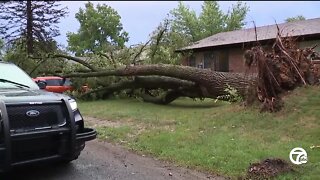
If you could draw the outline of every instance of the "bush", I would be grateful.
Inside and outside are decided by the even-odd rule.
[[[231,86],[227,84],[227,88],[225,88],[226,95],[222,95],[217,97],[215,101],[220,100],[231,102],[239,102],[243,101],[243,97],[239,95],[238,91],[233,87],[231,87]]]

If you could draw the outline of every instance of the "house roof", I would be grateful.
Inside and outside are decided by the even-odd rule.
[[[197,49],[208,47],[215,47],[225,45],[236,44],[241,43],[252,42],[256,41],[255,28],[247,28],[249,29],[244,29],[232,31],[218,33],[216,34],[196,42],[189,46],[176,50],[177,52],[182,51],[188,50]],[[302,20],[293,22],[285,23],[278,24],[282,36],[299,36],[312,35],[316,34],[320,35],[320,18],[313,18],[315,19]],[[276,23],[272,25],[262,26],[256,28],[257,36],[258,41],[272,39],[276,38],[277,32],[277,28]]]

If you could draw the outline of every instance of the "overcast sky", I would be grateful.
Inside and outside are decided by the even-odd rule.
[[[99,3],[108,5],[115,9],[120,14],[124,30],[128,32],[130,38],[127,44],[128,45],[136,44],[142,42],[147,42],[149,35],[166,16],[167,13],[178,5],[178,1],[95,1],[90,1],[95,5]],[[283,23],[286,18],[298,15],[302,15],[308,19],[320,17],[320,1],[250,1],[246,4],[250,7],[250,10],[245,21],[247,22],[246,27],[253,27],[252,21],[255,21],[256,25],[259,26],[274,24],[275,20],[279,23]],[[75,32],[79,29],[79,24],[75,17],[75,13],[79,12],[79,7],[84,8],[84,4],[88,1],[61,1],[62,6],[67,6],[69,10],[69,14],[68,17],[61,19],[59,26],[61,35],[55,39],[65,46],[67,45],[66,32]],[[183,2],[199,14],[203,1],[187,1]],[[228,11],[232,4],[237,3],[234,1],[222,1],[218,3],[224,12]]]

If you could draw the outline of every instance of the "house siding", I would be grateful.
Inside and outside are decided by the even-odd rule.
[[[298,40],[300,48],[313,47],[318,44],[314,49],[316,52],[320,53],[320,18],[314,18],[301,21],[290,22],[263,26],[218,33],[200,40],[188,46],[180,48],[175,52],[185,52],[194,51],[198,64],[202,62],[204,57],[203,52],[209,50],[216,51],[219,57],[219,61],[214,60],[214,66],[213,70],[220,71],[226,71],[239,73],[240,72],[247,72],[243,60],[243,55],[246,49],[249,49],[256,45],[256,41],[263,45],[264,50],[271,51],[277,35],[280,34],[284,37],[291,36]],[[255,67],[250,71],[255,72],[257,68]],[[207,60],[205,64],[211,64]],[[209,55],[204,59],[209,59]],[[221,63],[224,63],[222,67]]]
[[[244,62],[243,55],[245,51],[246,50],[251,48],[249,47],[244,48],[242,47],[236,47],[230,48],[231,47],[227,48],[216,50],[215,51],[212,47],[212,50],[201,51],[196,51],[193,55],[195,56],[196,62],[196,67],[199,67],[199,65],[204,64],[204,57],[205,53],[211,52],[219,59],[218,66],[218,71],[222,71],[238,73],[242,73],[246,72],[251,73],[256,73],[257,69],[255,65],[249,70],[245,67]],[[307,41],[302,41],[298,44],[300,48],[311,47],[312,47],[318,44],[318,45],[315,49],[315,51],[320,52],[320,40],[311,40]],[[188,62],[188,57],[184,57],[182,61],[181,65],[189,65]],[[268,51],[272,49],[271,45],[264,45],[263,48]],[[214,70],[213,67],[212,70]]]
[[[314,50],[320,53],[320,40],[312,40],[308,41],[305,41],[299,42],[299,47],[302,48],[308,47],[312,47],[316,45],[318,45]]]
[[[246,71],[246,68],[244,64],[243,58],[243,54],[245,50],[241,48],[233,48],[229,49],[225,49],[208,51],[202,51],[194,52],[194,54],[196,61],[196,67],[200,67],[198,66],[204,64],[204,57],[205,53],[213,53],[215,57],[216,59],[217,57],[218,61],[216,64],[216,68],[220,71],[229,72],[242,73]],[[189,57],[186,57],[182,59],[182,65],[189,65],[188,61]],[[256,72],[255,68],[252,69],[248,71],[250,72]],[[214,68],[212,65],[211,69],[214,70]]]
[[[235,72],[240,73],[238,72],[243,72],[245,71],[245,67],[243,59],[243,56],[244,50],[243,50],[240,48],[231,48],[233,49],[229,49],[228,57],[229,63],[229,72]]]

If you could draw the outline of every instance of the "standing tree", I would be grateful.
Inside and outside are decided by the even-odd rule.
[[[122,29],[123,27],[120,21],[121,18],[118,13],[114,9],[107,5],[103,4],[102,5],[98,4],[95,9],[92,3],[88,2],[85,6],[85,9],[80,8],[79,12],[75,16],[80,23],[80,28],[77,33],[67,33],[68,40],[69,50],[76,53],[77,56],[82,56],[87,53],[100,52],[107,49],[111,47],[118,47],[122,48],[128,40],[128,33]]]
[[[193,42],[220,32],[236,30],[241,28],[245,25],[244,20],[249,9],[246,5],[241,2],[237,2],[227,13],[223,13],[219,5],[216,1],[204,1],[202,6],[202,10],[199,16],[196,15],[195,11],[191,10],[180,1],[177,8],[174,9],[170,12],[172,21],[172,30],[181,34],[185,37],[191,36],[190,40]]]
[[[3,53],[4,43],[4,42],[1,38],[0,41],[0,60],[2,60]]]
[[[306,20],[306,18],[305,17],[301,15],[298,15],[294,17],[287,17],[289,18],[285,19],[285,22],[294,22],[295,21]]]
[[[105,4],[98,4],[95,7],[91,2],[87,2],[84,9],[80,8],[74,17],[80,22],[80,27],[77,32],[73,33],[71,32],[67,33],[68,49],[77,56],[81,56],[90,59],[89,63],[80,58],[72,58],[78,62],[86,64],[90,63],[90,67],[95,67],[94,70],[97,70],[103,67],[116,67],[120,65],[127,64],[132,53],[130,48],[125,47],[125,43],[129,40],[127,32],[123,30],[123,24],[120,22],[121,18],[117,11]],[[99,86],[117,81],[119,78],[108,77],[106,78],[99,78],[92,81],[90,80],[84,80],[87,82],[89,81],[89,86],[93,88]],[[54,54],[53,57],[68,58],[68,55],[64,54]],[[84,83],[84,81],[73,80],[74,83],[79,85]],[[72,66],[71,69],[81,70],[81,67],[76,66]]]
[[[249,9],[247,5],[241,2],[237,2],[227,13],[223,13],[219,5],[216,1],[204,1],[200,14],[198,17],[195,11],[183,4],[183,2],[179,1],[178,7],[170,11],[169,17],[164,20],[151,35],[151,38],[149,55],[151,63],[160,63],[158,62],[167,63],[178,64],[180,59],[180,54],[175,53],[175,50],[188,45],[202,39],[220,32],[236,30],[241,28],[245,25],[244,20]]]
[[[171,27],[172,31],[179,32],[179,33],[184,35],[184,38],[186,38],[193,42],[199,40],[201,32],[202,27],[200,27],[200,22],[194,10],[190,10],[190,8],[184,5],[183,2],[179,1],[178,7],[170,11],[170,14],[172,18],[171,21]]]
[[[226,25],[224,30],[222,31],[231,31],[241,29],[245,24],[244,20],[245,20],[246,15],[249,10],[249,7],[246,6],[246,4],[242,4],[241,0],[234,5],[232,5],[231,11],[229,10],[227,14],[225,16],[225,23]],[[213,28],[214,26],[210,27]]]
[[[202,11],[200,15],[199,20],[201,23],[202,30],[201,35],[202,33],[201,38],[203,37],[207,37],[214,34],[224,31],[225,27],[225,23],[223,22],[227,19],[226,18],[224,14],[220,9],[219,5],[217,1],[204,1],[203,5],[202,6]]]
[[[34,54],[34,41],[39,41],[42,48],[47,48],[51,43],[53,39],[51,38],[58,36],[59,32],[58,28],[55,24],[59,23],[59,19],[66,16],[67,12],[67,7],[61,8],[59,4],[55,1],[2,1],[0,8],[0,33],[6,41],[7,43],[18,42],[17,39],[22,39],[21,37],[25,38],[25,41],[20,41],[23,42],[28,54]]]

